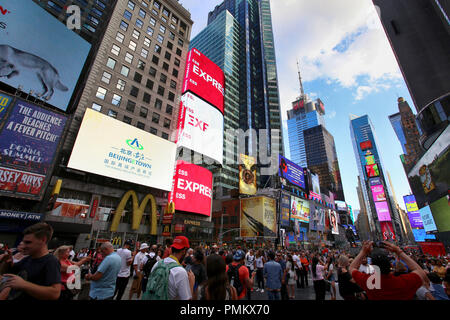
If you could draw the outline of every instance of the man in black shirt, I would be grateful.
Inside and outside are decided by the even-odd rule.
[[[6,260],[12,266],[11,273],[3,275],[9,279],[6,282],[6,287],[10,287],[11,291],[10,295],[16,295],[18,290],[22,292],[19,296],[18,294],[19,299],[30,300],[36,299],[41,300],[56,300],[60,297],[61,283],[61,267],[57,258],[53,255],[49,253],[47,245],[53,234],[53,230],[51,226],[45,223],[37,223],[24,230],[24,236],[23,240],[24,246],[24,254],[28,256],[16,264],[12,265],[12,255],[7,255]]]

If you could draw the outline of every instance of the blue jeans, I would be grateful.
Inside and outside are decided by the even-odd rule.
[[[281,300],[280,297],[280,291],[271,291],[267,290],[268,295],[268,299],[271,300]]]

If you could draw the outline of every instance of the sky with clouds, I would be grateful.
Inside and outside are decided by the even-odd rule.
[[[411,193],[399,156],[403,151],[387,116],[398,112],[397,97],[403,96],[415,112],[414,106],[378,16],[384,12],[378,12],[371,0],[271,0],[272,19],[275,41],[281,109],[284,128],[283,132],[287,156],[290,156],[286,128],[287,110],[291,108],[291,103],[300,93],[297,69],[297,60],[299,63],[305,91],[312,98],[320,98],[324,102],[326,111],[325,120],[327,130],[334,135],[346,201],[355,208],[360,208],[356,191],[358,171],[350,136],[349,121],[349,114],[360,116],[368,114],[374,126],[379,143],[378,147],[386,169],[390,173],[398,202],[404,208],[402,196]],[[207,13],[223,1],[215,0],[181,0],[180,2],[190,11],[194,22],[192,33],[192,38],[207,26]]]

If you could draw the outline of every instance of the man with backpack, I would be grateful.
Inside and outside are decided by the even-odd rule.
[[[154,244],[150,250],[150,251],[143,260],[143,266],[142,270],[143,272],[142,284],[141,286],[143,294],[146,290],[147,285],[149,277],[150,277],[151,271],[157,260],[156,252],[157,248]]]
[[[238,295],[238,299],[241,300],[246,296],[248,290],[250,290],[253,286],[256,273],[255,270],[252,274],[251,279],[248,268],[244,266],[245,255],[244,251],[238,249],[233,257],[233,262],[227,266],[226,270],[230,284],[230,285],[235,287]]]
[[[181,265],[189,247],[189,242],[187,238],[183,236],[177,236],[173,241],[171,248],[171,254],[166,258],[154,264],[149,277],[146,290],[143,296],[143,300],[190,300],[192,299],[195,280],[195,276],[191,271],[187,272]]]

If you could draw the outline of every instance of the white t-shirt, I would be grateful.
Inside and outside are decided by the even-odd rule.
[[[255,256],[253,255],[247,254],[246,257],[245,261],[245,265],[251,269],[249,270],[253,270],[254,268],[254,264]]]
[[[170,270],[169,279],[168,291],[170,300],[190,300],[192,297],[187,271],[180,265],[179,267],[175,267]],[[168,264],[172,262],[178,262],[170,257],[166,257],[168,258],[163,259],[163,263]],[[155,269],[159,262],[153,266],[152,271]]]
[[[75,253],[72,249],[69,254],[69,260],[73,260],[74,256],[75,258]]]
[[[262,256],[258,258],[256,258],[256,267],[258,268],[262,268],[264,267],[263,260]]]
[[[130,261],[132,258],[131,251],[127,249],[123,248],[121,248],[117,250],[117,254],[121,257],[121,267],[119,272],[118,277],[125,277],[125,278],[130,276],[130,267],[131,266],[127,265],[127,261]]]
[[[375,272],[375,270],[372,265],[368,264],[366,265],[360,265],[359,271],[363,273],[370,274],[374,274]]]
[[[146,256],[146,254],[141,252],[140,252],[138,253],[137,253],[134,259],[133,265],[135,265],[137,266],[137,270],[140,272],[142,271],[143,263]],[[134,270],[133,275],[137,274],[136,273]]]
[[[292,256],[294,263],[295,270],[296,269],[300,268],[298,267],[301,266],[301,262],[300,258],[296,255],[294,255]]]

